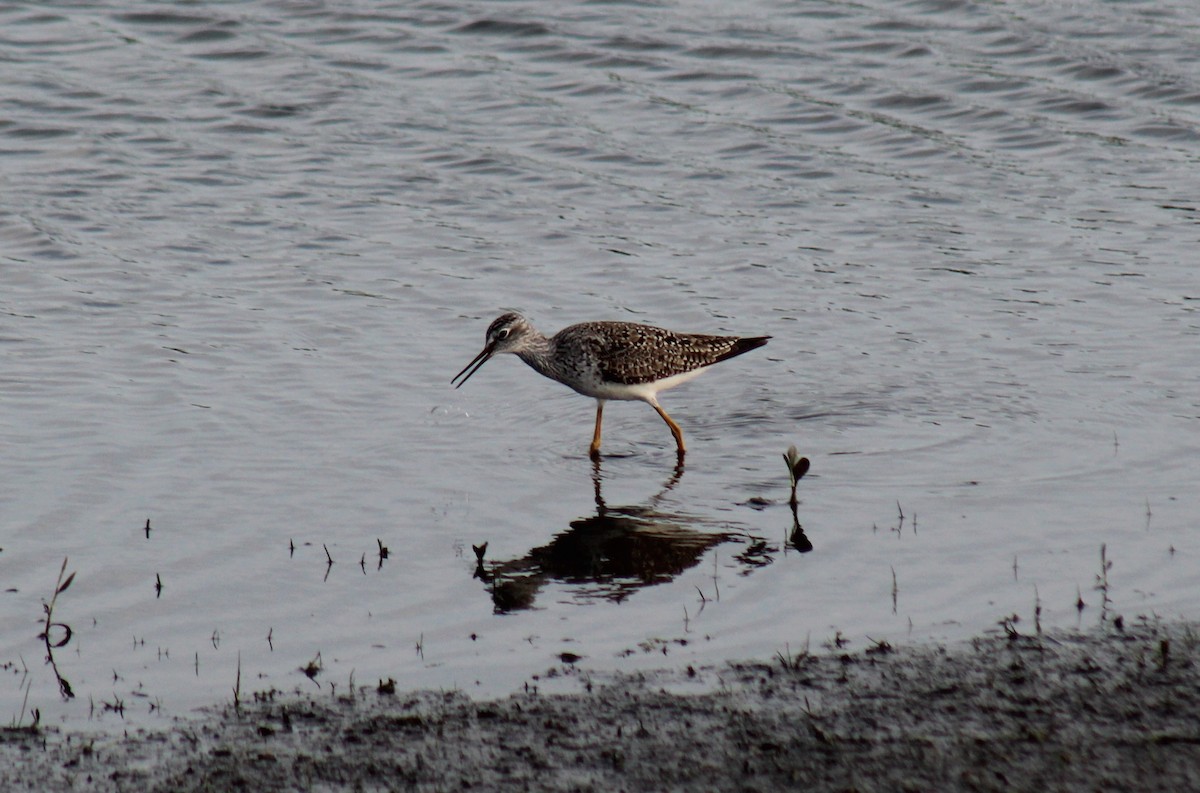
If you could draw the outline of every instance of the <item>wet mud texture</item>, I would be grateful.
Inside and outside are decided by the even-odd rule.
[[[1200,789],[1200,630],[1194,625],[1142,625],[1087,634],[987,638],[951,647],[887,648],[793,656],[699,671],[709,682],[719,681],[717,693],[673,695],[661,689],[676,673],[593,685],[591,692],[569,695],[526,694],[478,703],[458,693],[380,693],[373,688],[349,698],[297,698],[225,712],[164,731],[98,738],[68,733],[6,730],[0,747],[0,789],[51,791],[525,790],[544,791],[781,790],[891,791],[964,790],[1178,791]]]

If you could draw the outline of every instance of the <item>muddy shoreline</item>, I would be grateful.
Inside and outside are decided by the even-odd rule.
[[[663,690],[660,676],[621,677],[578,694],[523,694],[477,702],[457,692],[383,692],[365,687],[352,697],[291,698],[223,711],[164,730],[100,737],[48,729],[5,731],[0,739],[0,788],[10,791],[229,791],[523,789],[537,791],[765,790],[1200,790],[1200,625],[1147,623],[1089,632],[982,638],[954,646],[873,647],[863,651],[803,654],[698,670],[718,685],[712,694],[672,694]]]

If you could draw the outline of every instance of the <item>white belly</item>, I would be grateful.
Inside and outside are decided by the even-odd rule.
[[[680,385],[696,377],[708,368],[702,367],[697,369],[668,377],[661,380],[637,384],[622,384],[608,383],[590,384],[586,391],[580,390],[580,392],[598,399],[613,400],[639,400],[654,404],[656,400],[657,393]]]

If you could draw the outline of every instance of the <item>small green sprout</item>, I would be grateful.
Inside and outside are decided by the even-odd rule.
[[[810,467],[810,460],[806,457],[801,457],[798,453],[795,445],[791,445],[783,456],[788,467],[791,490],[791,497],[790,502],[793,506],[798,503],[797,499],[796,490],[798,482],[806,474]]]

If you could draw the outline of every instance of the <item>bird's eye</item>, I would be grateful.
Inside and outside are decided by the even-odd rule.
[[[503,340],[507,338],[510,333],[510,329],[504,328],[497,332],[496,336],[498,340]]]

